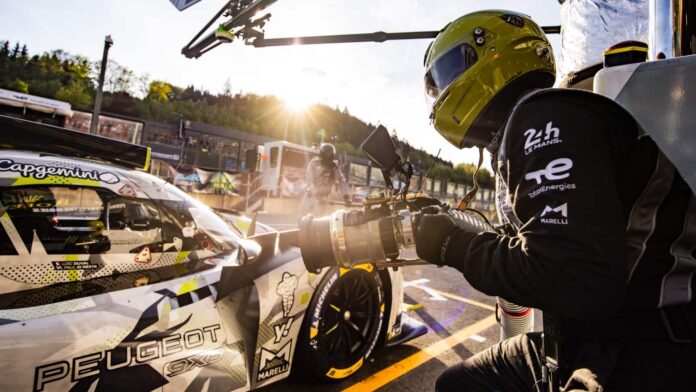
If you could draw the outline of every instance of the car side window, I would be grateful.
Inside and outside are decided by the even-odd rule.
[[[108,226],[110,230],[148,231],[159,228],[159,213],[155,205],[150,201],[138,199],[130,199],[118,197],[112,200],[108,204]]]
[[[35,235],[48,254],[69,254],[102,253],[108,251],[110,247],[108,238],[104,236],[104,203],[97,191],[91,188],[83,188],[52,186],[37,186],[33,187],[10,187],[1,189],[1,203],[17,233],[7,235],[18,235],[20,241],[12,242],[24,244],[27,252],[33,252],[32,248]]]
[[[105,233],[108,237],[111,245],[110,253],[140,253],[145,246],[152,252],[160,252],[165,245],[162,240],[162,228],[159,210],[154,202],[148,199],[122,197],[114,194],[110,191],[104,190],[103,196],[106,201],[107,216]]]
[[[9,238],[10,247],[22,243],[28,253],[36,251],[33,247],[35,235],[48,254],[74,254],[131,253],[139,251],[145,244],[151,246],[153,251],[158,250],[162,240],[159,210],[153,201],[145,199],[129,198],[117,195],[108,190],[85,187],[63,186],[34,186],[30,187],[8,187],[0,190],[2,194],[0,200],[15,230],[5,230],[5,236],[15,235],[19,238]],[[0,250],[1,254],[17,254],[17,249],[8,250],[4,245]]]

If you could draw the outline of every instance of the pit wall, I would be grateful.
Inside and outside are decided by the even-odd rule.
[[[228,195],[213,194],[195,193],[188,193],[189,195],[207,205],[212,208],[218,208],[233,209],[235,205],[236,205],[244,200],[244,196],[238,195],[234,196]]]

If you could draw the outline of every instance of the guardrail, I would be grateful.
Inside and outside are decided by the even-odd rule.
[[[263,177],[263,173],[255,173],[251,172],[247,173],[246,192],[245,199],[245,203],[244,212],[252,212],[254,211],[249,211],[250,203],[253,197],[263,190],[261,186],[261,181]],[[251,206],[253,207],[257,204],[262,203],[262,198]],[[256,177],[252,178],[252,174],[256,174]]]

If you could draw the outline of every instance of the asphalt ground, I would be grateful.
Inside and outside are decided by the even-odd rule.
[[[409,311],[408,315],[424,323],[428,328],[428,333],[402,345],[384,348],[375,352],[366,364],[357,372],[347,379],[336,383],[323,383],[292,376],[287,380],[272,385],[267,391],[400,391],[432,391],[438,375],[448,367],[456,364],[499,341],[499,327],[495,321],[494,310],[495,300],[473,289],[464,279],[460,273],[452,269],[433,266],[415,266],[404,269],[405,292],[404,302],[409,305],[418,305],[416,309]]]
[[[384,348],[375,352],[366,364],[348,379],[332,383],[320,383],[292,375],[287,379],[262,390],[267,391],[400,391],[433,391],[436,378],[442,371],[487,348],[499,341],[499,329],[494,316],[495,299],[472,288],[459,272],[447,267],[441,268],[425,265],[404,268],[404,302],[408,305],[417,305],[407,314],[428,326],[428,333],[402,345]],[[281,229],[288,227],[276,217],[264,219],[261,215],[258,220]]]

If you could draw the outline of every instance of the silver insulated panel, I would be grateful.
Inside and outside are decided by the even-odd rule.
[[[558,57],[558,80],[564,80],[569,74],[603,61],[603,52],[609,47],[621,41],[634,40],[648,43],[648,31],[649,9],[648,0],[566,0],[562,7],[561,53]]]

